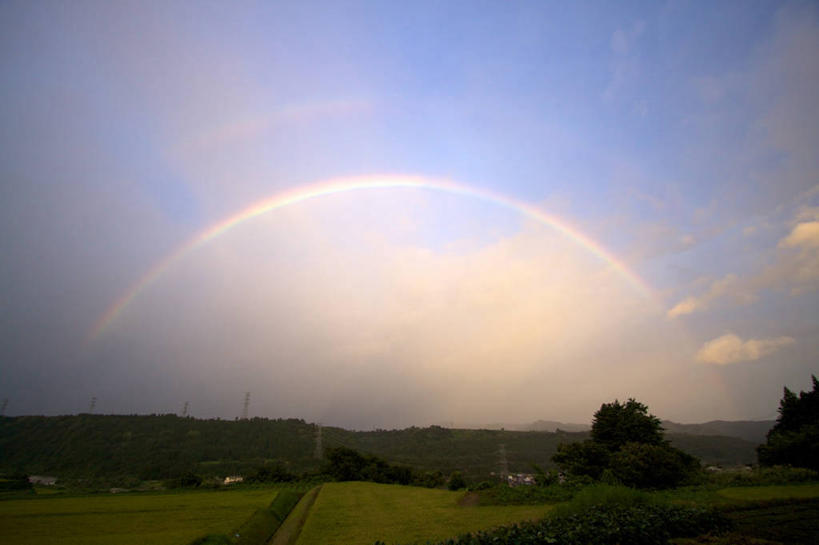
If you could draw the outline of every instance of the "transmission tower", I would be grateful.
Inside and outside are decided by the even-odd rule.
[[[508,483],[509,471],[508,466],[507,455],[506,451],[505,444],[499,444],[499,455],[500,477],[503,483]]]
[[[0,416],[3,416],[7,407],[8,403],[8,398],[4,398],[2,402],[2,404],[0,408]]]
[[[242,415],[241,419],[245,420],[248,419],[248,412],[250,400],[250,392],[246,392],[243,407]]]
[[[182,417],[187,417],[188,414],[189,402],[185,400],[184,405],[182,412]]]
[[[93,396],[90,401],[89,410],[89,414],[93,414],[96,404],[97,400],[98,399],[94,396]]]
[[[323,455],[322,440],[322,425],[318,422],[316,433],[316,439],[314,457],[318,459],[321,459]]]

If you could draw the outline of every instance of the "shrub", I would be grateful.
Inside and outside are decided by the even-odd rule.
[[[625,485],[642,488],[671,488],[677,486],[694,475],[699,469],[699,462],[691,456],[666,444],[656,445],[641,443],[628,443],[611,457],[611,469],[614,476]]]
[[[623,508],[630,508],[651,503],[650,496],[645,492],[624,486],[615,486],[604,484],[595,484],[586,487],[574,494],[570,501],[555,508],[554,516],[565,516],[576,515],[596,508],[605,507],[612,508],[616,507]]]
[[[523,523],[465,535],[439,542],[435,545],[495,545],[499,544],[534,545],[548,544],[557,545],[609,545],[615,543],[634,545],[657,545],[666,543],[670,537],[689,537],[711,532],[723,531],[730,527],[729,521],[716,511],[696,508],[646,503],[638,503],[628,507],[616,503],[599,505],[574,514],[547,518],[537,522]]]
[[[561,469],[574,475],[582,475],[597,479],[609,465],[611,453],[606,447],[591,440],[586,441],[559,445],[556,453],[552,459]]]
[[[296,476],[288,471],[281,462],[277,462],[269,465],[264,465],[256,468],[245,480],[249,482],[256,482],[260,483],[267,482],[291,482],[296,480]]]
[[[465,488],[467,484],[461,473],[456,471],[451,474],[448,484],[448,489],[453,491]]]
[[[294,490],[284,489],[279,492],[271,503],[269,509],[279,521],[281,524],[285,519],[300,500],[303,494]]]

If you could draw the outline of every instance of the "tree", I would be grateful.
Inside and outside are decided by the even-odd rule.
[[[640,488],[668,488],[677,486],[690,477],[699,469],[699,462],[692,456],[668,445],[657,445],[632,442],[624,445],[611,458],[611,469],[614,476],[625,485]]]
[[[583,442],[560,445],[553,459],[563,470],[576,475],[583,475],[598,479],[605,475],[612,476],[626,485],[645,488],[664,488],[677,486],[699,470],[699,463],[696,459],[671,446],[664,438],[659,419],[648,413],[648,407],[632,398],[623,404],[617,401],[605,404],[595,413],[591,433],[591,439]]]
[[[552,459],[561,469],[574,475],[585,475],[595,479],[599,479],[603,471],[609,467],[611,452],[603,445],[592,440],[565,444],[559,445],[556,453]]]
[[[779,416],[773,428],[768,432],[766,443],[756,448],[760,465],[789,465],[819,470],[819,381],[812,375],[812,392],[801,391],[799,397],[785,386],[779,410]]]
[[[620,403],[618,399],[612,403],[604,404],[594,415],[591,433],[593,441],[604,446],[609,450],[613,452],[618,450],[627,443],[634,442],[655,445],[660,445],[664,442],[663,435],[663,429],[658,418],[648,413],[647,406],[631,398],[626,403]]]

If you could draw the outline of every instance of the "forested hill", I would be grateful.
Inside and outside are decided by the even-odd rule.
[[[277,420],[257,418],[235,421],[186,418],[170,415],[82,415],[47,417],[40,416],[0,417],[0,472],[55,475],[61,477],[130,477],[138,479],[161,479],[175,477],[190,471],[203,475],[244,474],[267,461],[279,460],[294,474],[316,469],[321,461],[315,457],[318,426],[297,419]],[[587,433],[449,429],[433,426],[426,428],[413,427],[401,430],[351,431],[333,427],[321,428],[322,447],[345,446],[423,470],[462,471],[475,478],[485,478],[498,468],[501,451],[505,451],[510,471],[530,472],[532,462],[548,468],[558,444],[588,438]],[[755,444],[738,438],[679,434],[666,434],[674,445],[702,459],[704,463],[730,465],[755,462]]]
[[[670,421],[662,421],[663,428],[669,433],[674,433],[698,435],[719,435],[731,437],[736,437],[759,444],[765,442],[767,433],[774,425],[776,421],[772,420],[758,421],[728,421],[717,420],[704,423],[694,424],[681,424]]]

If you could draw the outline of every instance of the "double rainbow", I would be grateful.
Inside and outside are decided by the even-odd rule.
[[[205,229],[154,265],[108,308],[89,332],[88,341],[93,341],[99,338],[124,311],[135,298],[157,281],[169,269],[188,254],[240,224],[267,213],[294,204],[324,196],[358,190],[393,188],[418,188],[437,191],[479,199],[514,211],[537,222],[553,228],[604,261],[640,293],[647,297],[652,292],[639,277],[597,243],[558,217],[549,214],[530,204],[494,192],[449,181],[416,176],[382,175],[332,179],[318,183],[299,187],[273,195]]]

